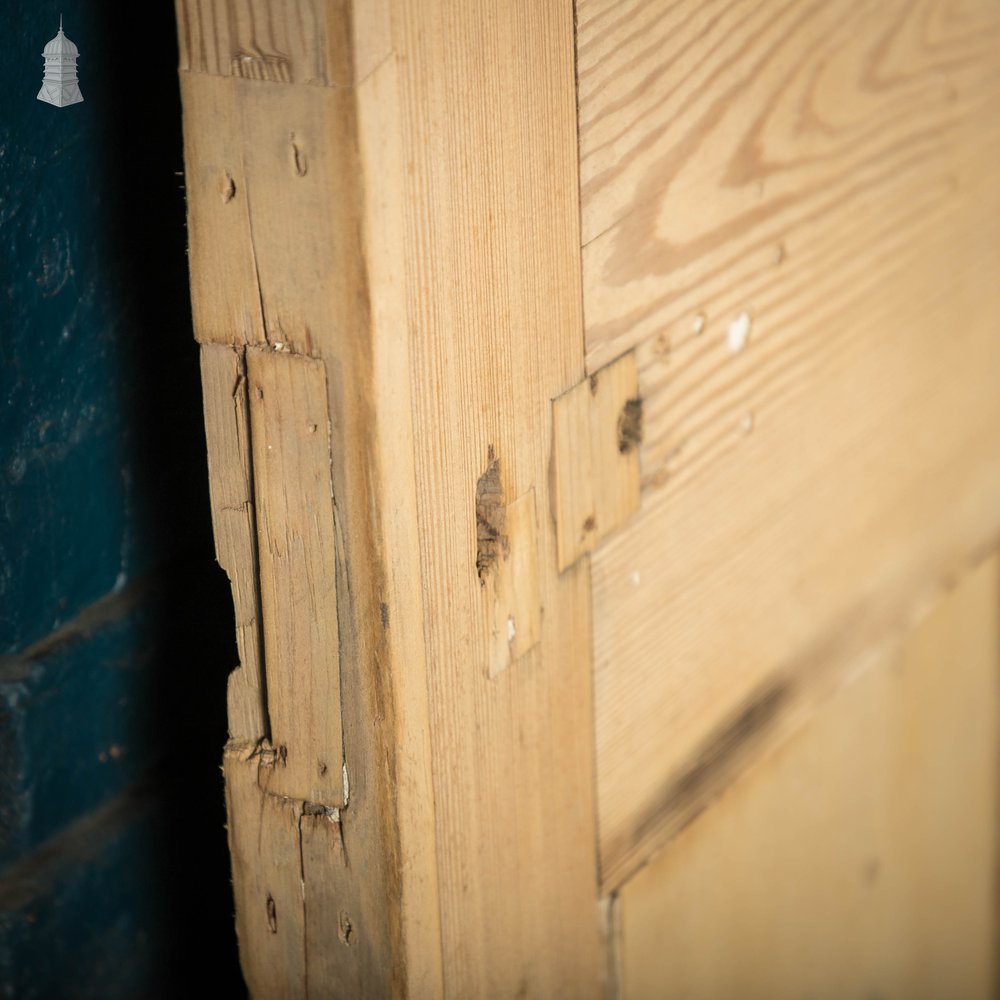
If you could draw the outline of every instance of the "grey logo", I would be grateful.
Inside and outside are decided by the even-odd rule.
[[[58,34],[46,44],[43,51],[44,65],[44,74],[42,86],[37,96],[38,100],[60,107],[82,102],[83,98],[79,88],[76,65],[79,53],[76,45],[64,35],[61,15]]]

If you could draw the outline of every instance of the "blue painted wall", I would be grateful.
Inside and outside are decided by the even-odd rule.
[[[229,589],[212,556],[196,349],[190,329],[175,31],[171,4],[146,5],[139,23],[124,6],[64,0],[59,5],[8,0],[0,59],[0,997],[103,997],[185,996],[191,965],[206,960],[219,979],[218,996],[242,996],[236,969],[219,763],[225,735],[225,676],[236,660]],[[38,101],[44,45],[56,32],[61,11],[67,36],[78,45],[82,104],[59,109]]]

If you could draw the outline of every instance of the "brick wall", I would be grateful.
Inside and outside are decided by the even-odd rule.
[[[0,53],[0,668],[0,997],[120,997],[174,995],[202,959],[218,979],[217,996],[241,996],[235,961],[219,760],[225,736],[225,675],[235,662],[231,602],[212,554],[197,366],[187,287],[175,31],[171,5],[149,5],[141,22],[129,20],[127,9],[68,0],[59,7],[13,0]],[[82,104],[57,109],[35,99],[42,77],[41,47],[56,33],[61,8],[66,34],[78,47]]]

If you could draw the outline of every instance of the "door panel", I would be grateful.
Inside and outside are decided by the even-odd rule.
[[[996,885],[994,880],[999,781],[997,733],[1000,673],[1000,559],[994,555],[965,577],[907,636],[880,655],[868,670],[838,691],[809,725],[766,760],[736,781],[723,797],[622,888],[616,908],[620,926],[623,996],[629,1000],[651,997],[985,997],[995,995]]]

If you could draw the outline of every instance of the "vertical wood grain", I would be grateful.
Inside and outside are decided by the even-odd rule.
[[[550,504],[551,401],[583,377],[572,10],[569,4],[435,4],[419,0],[395,3],[406,189],[407,301],[410,327],[419,547],[425,590],[425,618],[445,985],[447,996],[588,997],[599,993],[603,964],[598,933],[594,853],[589,578],[585,563],[558,576]],[[539,589],[543,611],[540,643],[492,680],[483,670],[492,624],[481,601],[477,566],[476,486],[496,459],[502,495],[510,501],[533,489],[539,514]]]

